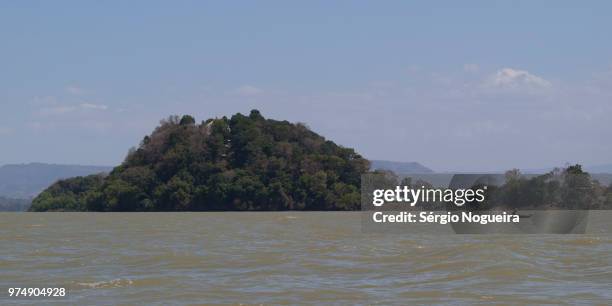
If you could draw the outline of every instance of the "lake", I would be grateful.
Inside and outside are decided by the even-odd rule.
[[[292,304],[296,303],[385,304],[445,303],[450,304],[527,304],[567,303],[609,304],[612,299],[612,238],[608,234],[565,235],[438,235],[363,233],[359,212],[221,212],[217,213],[0,213],[0,304],[77,304],[131,304],[154,305],[185,304]],[[51,298],[8,297],[10,287],[64,287],[68,296]]]

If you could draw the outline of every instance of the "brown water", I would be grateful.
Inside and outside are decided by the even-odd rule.
[[[306,213],[285,212],[275,213],[0,213],[0,304],[49,304],[65,305],[114,304],[167,305],[172,304],[292,304],[296,303],[385,304],[444,303],[449,304],[499,303],[504,304],[610,304],[612,300],[612,237],[605,235],[532,235],[525,236],[382,234],[362,233],[359,213]],[[7,293],[8,287],[66,287],[69,293],[66,298],[10,298]]]

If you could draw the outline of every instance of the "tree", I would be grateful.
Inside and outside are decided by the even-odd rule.
[[[182,125],[194,125],[196,121],[195,121],[194,117],[193,117],[189,115],[184,115],[181,119],[179,124]]]

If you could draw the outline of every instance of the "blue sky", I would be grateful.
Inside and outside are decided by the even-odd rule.
[[[612,2],[512,1],[383,1],[351,2],[225,1],[0,1],[0,164],[32,162],[114,165],[165,117],[172,114],[194,114],[199,120],[258,109],[267,117],[305,122],[314,130],[343,145],[353,147],[368,158],[420,162],[436,170],[484,171],[515,167],[536,168],[579,162],[592,165],[612,162],[612,17]]]

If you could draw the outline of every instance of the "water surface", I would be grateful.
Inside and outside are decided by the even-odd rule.
[[[191,304],[281,303],[394,304],[437,303],[564,304],[591,303],[608,304],[612,299],[612,239],[609,235],[439,235],[362,233],[360,213],[324,212],[281,212],[273,213],[0,213],[0,304],[132,304],[152,305]],[[69,293],[66,298],[8,298],[8,287],[66,287]]]

